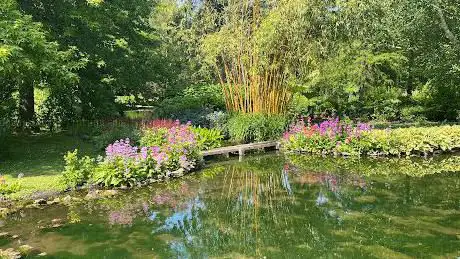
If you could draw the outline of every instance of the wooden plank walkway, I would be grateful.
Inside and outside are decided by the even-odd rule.
[[[273,147],[278,150],[280,147],[280,142],[276,141],[267,141],[263,142],[253,143],[233,146],[223,147],[209,150],[205,151],[202,152],[203,157],[217,155],[224,155],[228,157],[230,153],[238,153],[240,158],[241,159],[244,155],[245,151],[260,149],[263,149]]]

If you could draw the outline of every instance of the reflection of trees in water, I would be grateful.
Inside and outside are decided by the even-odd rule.
[[[164,232],[179,234],[183,238],[170,243],[170,247],[179,255],[187,257],[191,255],[202,256],[219,255],[236,252],[249,255],[256,255],[260,254],[259,248],[265,245],[262,241],[267,240],[272,240],[272,246],[276,246],[279,238],[276,233],[289,229],[292,222],[292,213],[290,209],[295,200],[292,195],[293,191],[288,178],[288,173],[279,167],[279,161],[269,163],[262,169],[259,165],[240,163],[227,166],[225,171],[213,178],[206,179],[200,186],[200,195],[189,197],[186,208],[179,209],[162,221],[162,225],[153,232],[159,233]]]
[[[420,177],[394,176],[363,176],[345,171],[320,170],[316,168],[284,165],[282,161],[270,157],[225,165],[222,172],[206,176],[198,183],[192,184],[182,183],[173,188],[149,192],[139,197],[117,198],[107,211],[119,211],[136,212],[135,218],[128,227],[140,231],[156,245],[176,257],[208,257],[224,255],[231,257],[245,256],[290,257],[305,255],[310,257],[339,255],[352,257],[377,255],[373,251],[384,251],[389,258],[398,251],[413,256],[418,256],[433,251],[439,255],[455,252],[452,239],[460,228],[456,219],[460,216],[460,193],[451,191],[460,189],[460,177],[451,174]],[[156,236],[169,235],[168,239],[157,241]]]
[[[269,171],[259,171],[238,166],[232,166],[224,173],[220,201],[216,201],[213,205],[217,205],[216,212],[223,204],[225,207],[224,213],[221,219],[220,226],[231,230],[234,234],[229,238],[234,238],[240,251],[252,253],[255,247],[257,255],[259,253],[260,241],[270,236],[273,229],[276,228],[280,229],[288,226],[291,219],[290,205],[294,202],[294,197],[291,196],[292,192],[292,188],[289,182],[287,173],[283,170],[276,168]]]

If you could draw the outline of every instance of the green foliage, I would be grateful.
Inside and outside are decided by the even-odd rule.
[[[197,127],[192,127],[191,130],[194,135],[197,145],[198,150],[206,150],[219,147],[221,146],[223,138],[224,138],[220,130],[216,129],[212,129]],[[168,129],[164,128],[155,128],[153,129],[146,129],[142,130],[140,141],[140,146],[148,147],[157,146],[161,146],[167,143]]]
[[[237,114],[229,119],[228,124],[228,129],[231,140],[240,143],[247,143],[255,141],[259,141],[274,140],[279,138],[285,130],[288,122],[285,116],[279,115],[253,114]]]
[[[195,135],[196,140],[197,142],[197,146],[199,150],[207,150],[220,147],[222,145],[222,141],[224,137],[221,131],[217,129],[211,129],[198,127],[194,127],[193,126],[192,131]]]
[[[152,129],[146,129],[142,130],[140,141],[140,146],[146,147],[161,146],[165,144],[167,140],[166,141],[167,132],[168,134],[168,129],[164,128],[156,128]]]
[[[70,178],[70,182],[84,181],[90,181],[103,186],[121,186],[119,185],[132,186],[141,183],[150,179],[161,179],[166,177],[170,177],[170,172],[176,172],[174,176],[181,175],[193,169],[202,158],[199,152],[200,147],[216,145],[218,136],[217,132],[200,130],[204,134],[199,144],[191,128],[190,124],[181,125],[177,123],[168,128],[163,127],[147,129],[144,129],[142,137],[140,141],[142,148],[130,144],[134,143],[128,139],[122,139],[118,140],[106,147],[106,156],[98,160],[94,167],[87,166],[93,171],[86,179],[82,174],[87,172],[85,167],[80,170],[81,165],[89,164],[94,161],[88,158],[78,159],[76,151],[67,155],[66,160],[68,160],[65,174]]]
[[[110,144],[117,140],[129,138],[133,143],[138,143],[141,137],[140,138],[141,133],[136,124],[132,123],[116,122],[112,122],[114,123],[109,123],[105,124],[102,132],[98,135],[92,137],[92,141],[93,141],[97,149],[102,150]]]
[[[30,129],[36,127],[36,122],[34,102],[34,88],[49,88],[51,94],[59,92],[71,94],[80,77],[75,73],[85,65],[85,60],[80,58],[73,47],[63,48],[57,43],[52,41],[47,32],[40,23],[34,22],[31,16],[22,14],[15,0],[6,0],[0,3],[0,37],[3,41],[0,45],[0,78],[1,92],[4,98],[0,101],[0,106],[7,105],[9,109],[17,111],[18,117],[14,118],[17,126],[23,129]],[[18,103],[5,101],[3,100],[11,100],[17,91]],[[64,105],[64,102],[57,105]]]
[[[8,195],[14,193],[15,193],[21,190],[21,185],[19,181],[13,181],[10,183],[6,182],[6,180],[2,177],[4,176],[0,176],[2,178],[0,184],[0,194],[3,195]]]
[[[404,56],[398,53],[373,53],[366,49],[358,43],[355,43],[350,46],[344,46],[339,49],[337,55],[332,57],[321,65],[318,69],[311,74],[309,83],[305,85],[304,95],[308,97],[313,97],[310,109],[313,114],[320,114],[325,111],[341,115],[345,114],[354,117],[360,116],[384,121],[398,119],[402,94],[402,89],[397,85],[402,75],[400,75],[405,60]]]
[[[80,119],[90,120],[120,116],[125,108],[140,104],[155,107],[155,113],[144,115],[179,119],[183,122],[190,120],[196,125],[214,127],[209,116],[216,111],[224,110],[224,96],[227,106],[237,110],[246,105],[249,113],[267,109],[269,113],[276,106],[291,106],[290,112],[297,115],[333,113],[363,119],[417,121],[425,119],[436,121],[458,121],[460,117],[460,43],[460,11],[457,0],[401,0],[327,1],[319,0],[241,1],[207,1],[133,0],[128,4],[122,0],[107,1],[3,0],[0,4],[0,117],[13,130],[18,128],[59,130]],[[229,87],[236,91],[224,93],[216,82],[230,82]],[[144,116],[127,111],[126,116],[139,118]],[[226,129],[218,127],[226,134]]]
[[[10,139],[11,137],[11,130],[9,124],[6,120],[0,119],[0,158],[7,154],[8,152]]]
[[[111,161],[105,161],[99,164],[94,170],[91,180],[95,183],[105,186],[118,186],[123,185],[132,186],[141,179],[147,178],[142,174],[140,168],[132,162],[127,163],[121,158]]]
[[[150,0],[136,0],[128,4],[124,1],[74,1],[63,1],[57,2],[50,0],[20,1],[20,6],[23,11],[31,15],[49,29],[51,35],[64,47],[75,46],[86,61],[86,66],[79,71],[80,84],[71,92],[73,99],[78,102],[70,102],[76,108],[74,116],[78,118],[91,119],[110,117],[119,114],[115,100],[115,96],[142,95],[144,99],[137,99],[138,103],[164,96],[166,91],[175,88],[183,82],[179,77],[181,66],[176,55],[169,54],[170,46],[162,42],[154,23],[150,24],[150,17],[158,2]],[[67,99],[61,95],[58,100]]]
[[[460,149],[460,126],[455,125],[451,126],[427,127],[415,127],[392,129],[375,129],[368,132],[363,132],[358,138],[351,138],[337,144],[335,140],[331,142],[328,136],[323,136],[316,134],[309,136],[302,134],[297,134],[288,138],[283,144],[283,148],[287,151],[293,151],[320,154],[338,154],[360,156],[360,155],[381,156],[414,156],[427,155],[439,152],[450,152]]]
[[[68,186],[73,188],[74,187],[79,186],[87,182],[91,175],[92,175],[95,168],[95,160],[87,156],[79,158],[77,148],[72,152],[69,151],[64,157],[65,163],[65,168],[62,174],[62,178],[64,183]]]
[[[190,120],[194,125],[209,126],[208,115],[217,110],[223,110],[225,106],[223,99],[223,94],[220,85],[209,84],[207,85],[194,85],[184,89],[183,91],[169,98],[163,100],[158,106],[157,112],[160,117],[178,119],[184,123]]]

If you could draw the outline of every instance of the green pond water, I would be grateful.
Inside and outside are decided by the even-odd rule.
[[[452,156],[426,160],[393,159],[389,160],[354,160],[338,158],[292,157],[271,154],[245,158],[243,162],[233,161],[215,163],[199,172],[182,178],[136,190],[124,191],[115,198],[77,202],[69,206],[50,206],[45,209],[31,209],[22,211],[2,220],[0,231],[20,235],[17,239],[1,239],[1,249],[27,244],[47,253],[46,258],[458,258],[460,254],[460,170],[460,158]]]

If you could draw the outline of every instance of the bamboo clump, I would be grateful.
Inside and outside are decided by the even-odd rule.
[[[253,22],[237,26],[237,32],[240,34],[238,38],[240,42],[236,51],[230,54],[221,53],[220,60],[216,65],[216,68],[223,91],[227,110],[232,112],[249,113],[281,114],[285,113],[291,98],[291,93],[286,85],[286,74],[282,63],[284,55],[283,50],[279,49],[278,53],[274,54],[261,53],[257,48],[255,32],[259,26],[261,17],[260,10],[260,0],[246,1],[241,5],[241,20],[248,19],[247,15],[248,10],[252,10],[252,14],[249,19]],[[266,63],[259,61],[262,59],[266,60]]]

